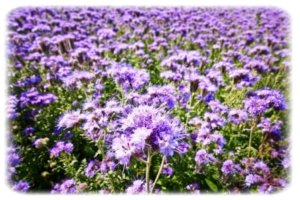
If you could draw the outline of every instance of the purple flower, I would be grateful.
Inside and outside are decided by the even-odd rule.
[[[149,105],[149,104],[154,106],[159,107],[165,104],[166,105],[168,109],[173,109],[175,106],[176,101],[175,96],[175,90],[174,86],[170,85],[166,85],[162,86],[151,86],[147,89],[149,97],[147,100],[147,104]]]
[[[135,147],[130,144],[130,139],[124,135],[122,135],[119,137],[114,139],[112,145],[112,149],[115,153],[115,158],[119,160],[120,164],[125,165],[129,164],[131,156],[135,150]]]
[[[256,95],[261,99],[264,99],[266,102],[266,106],[269,108],[273,108],[277,110],[285,110],[287,106],[287,104],[285,100],[284,95],[278,90],[273,90],[266,88],[267,89],[263,89],[256,91]]]
[[[197,152],[195,158],[196,163],[200,166],[201,166],[208,163],[214,163],[216,162],[216,158],[211,154],[207,153],[207,151],[203,149],[202,149],[198,151]]]
[[[137,147],[135,148],[141,149],[143,150],[145,146],[146,139],[151,135],[152,131],[151,129],[148,129],[144,127],[140,127],[142,128],[136,128],[133,133],[131,137],[131,144],[135,146]]]
[[[211,134],[212,131],[208,128],[200,128],[197,134],[197,137],[195,141],[198,143],[200,142],[204,145],[207,145],[212,143],[212,139]]]
[[[211,82],[212,83],[218,86],[223,86],[224,84],[223,76],[222,75],[220,71],[214,69],[210,69],[206,71],[206,76]]]
[[[70,111],[72,112],[68,112],[61,116],[58,121],[58,125],[56,125],[60,128],[70,128],[74,126],[75,125],[76,125],[85,117],[84,114],[81,114],[80,111]]]
[[[246,112],[242,110],[235,109],[231,109],[228,114],[229,120],[231,122],[235,124],[239,124],[243,122],[247,121],[248,116]]]
[[[72,193],[76,193],[77,189],[76,188],[76,182],[72,179],[67,179],[60,184],[55,184],[55,185],[51,192],[52,194],[57,193],[65,194]]]
[[[40,106],[44,106],[53,102],[54,101],[55,101],[59,98],[53,94],[50,93],[42,94],[35,90],[37,89],[33,88],[32,88],[25,92],[23,92],[21,93],[20,102],[20,107],[22,108],[26,106],[36,105]]]
[[[233,82],[238,89],[240,89],[244,87],[249,87],[254,86],[257,81],[258,81],[259,77],[257,76],[252,75],[250,70],[246,69],[242,69],[238,68],[239,69],[231,69],[229,73],[229,77],[233,79]]]
[[[265,100],[254,97],[250,97],[250,98],[244,100],[244,106],[245,108],[248,112],[250,114],[253,116],[256,116],[265,112],[267,108],[266,106],[266,102]]]
[[[146,186],[144,182],[145,181],[139,180],[135,180],[131,186],[126,189],[126,193],[129,194],[146,194],[147,190],[146,192]]]
[[[268,194],[274,191],[275,188],[271,185],[269,185],[266,183],[264,184],[260,186],[259,185],[258,192],[261,194]]]
[[[262,171],[260,172],[265,173],[269,171],[269,169],[267,165],[262,161],[259,161],[254,164],[254,169],[259,172]]]
[[[250,186],[254,184],[259,182],[261,179],[261,177],[255,174],[250,174],[246,176],[245,182],[247,186]]]
[[[101,164],[100,162],[96,160],[93,160],[89,162],[85,170],[85,172],[86,176],[91,177],[95,176],[95,175],[100,168]]]
[[[228,109],[227,107],[218,101],[213,100],[208,103],[208,104],[212,111],[213,112],[215,112],[223,114],[227,113]]]
[[[162,170],[162,173],[168,175],[172,175],[173,174],[173,170],[170,166],[166,165],[165,164]]]
[[[64,141],[60,141],[56,143],[54,147],[50,150],[50,154],[54,156],[54,157],[58,157],[60,153],[61,152],[63,151],[69,154],[73,151],[73,144],[69,142]]]
[[[120,120],[121,126],[120,131],[126,134],[123,134],[119,137],[114,139],[113,142],[112,147],[116,154],[117,159],[121,160],[122,164],[128,164],[130,158],[133,153],[137,154],[142,153],[144,147],[150,148],[154,150],[157,149],[166,156],[172,156],[179,145],[178,141],[184,138],[182,134],[184,128],[181,126],[178,118],[172,118],[167,115],[163,110],[155,108],[151,106],[140,106],[132,109],[130,113],[124,118]]]
[[[268,108],[273,108],[277,110],[285,110],[286,108],[286,102],[283,95],[278,91],[276,90],[263,89],[254,92],[250,92],[252,93],[250,97],[244,100],[244,106],[245,108],[251,115],[256,116],[265,112]]]
[[[147,71],[143,69],[137,69],[133,68],[129,65],[125,64],[116,63],[110,67],[107,72],[112,77],[116,83],[120,84],[125,91],[126,92],[130,91],[129,90],[129,89],[133,89],[135,91],[139,90],[141,88],[145,85],[147,84],[150,79],[150,77]]]
[[[34,127],[30,126],[28,127],[24,130],[25,136],[29,136],[30,134],[34,132],[35,128],[34,130]]]
[[[20,181],[15,183],[14,184],[12,188],[17,191],[23,192],[23,193],[27,192],[30,187],[29,183],[25,181],[21,181],[23,180]]]
[[[214,113],[212,113],[206,112],[204,115],[204,120],[209,123],[209,126],[210,124],[211,128],[215,128],[220,127],[220,128],[224,127],[225,123],[226,122],[224,118],[221,117]]]
[[[70,87],[74,86],[74,87],[78,88],[82,85],[80,83],[84,81],[88,81],[94,77],[95,75],[92,73],[87,71],[83,71],[75,70],[70,74],[62,79],[62,80],[64,84],[65,85],[70,88]]]
[[[186,189],[190,191],[191,193],[195,194],[199,194],[200,192],[199,188],[199,184],[197,183],[192,183],[194,184],[190,184],[186,186]]]
[[[230,173],[230,175],[240,171],[240,169],[239,165],[237,165],[231,160],[226,160],[225,162],[224,160],[221,170],[224,174],[229,175]]]

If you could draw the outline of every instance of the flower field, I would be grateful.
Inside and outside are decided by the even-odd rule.
[[[41,192],[51,193],[154,194],[183,193],[187,194],[218,193],[272,193],[281,191],[288,187],[290,177],[289,134],[289,56],[289,38],[290,24],[288,14],[276,8],[243,7],[161,7],[24,7],[12,11],[7,17],[7,89],[8,93],[6,109],[7,123],[7,183],[13,190],[30,193]]]

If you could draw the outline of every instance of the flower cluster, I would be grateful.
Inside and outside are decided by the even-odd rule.
[[[140,70],[133,68],[129,65],[120,63],[116,63],[110,67],[107,71],[108,75],[112,76],[115,82],[121,85],[124,90],[127,91],[131,89],[134,91],[138,90],[146,84],[148,83],[149,79],[149,75],[145,69],[140,69]]]
[[[64,141],[60,141],[56,143],[54,147],[50,150],[50,154],[55,157],[58,157],[59,156],[61,152],[65,152],[70,154],[73,150],[73,144],[69,142]]]
[[[22,93],[21,92],[20,101],[20,107],[23,108],[21,107],[36,105],[43,106],[53,102],[54,101],[58,99],[55,95],[50,93],[44,94],[43,95],[38,92],[35,88],[32,88],[27,91]]]
[[[131,112],[127,114],[127,116],[120,120],[120,127],[117,131],[121,133],[120,136],[115,138],[112,143],[112,148],[115,153],[116,158],[120,161],[121,164],[129,164],[132,154],[142,158],[146,155],[144,154],[145,149],[150,149],[154,152],[159,152],[166,156],[173,156],[176,149],[180,154],[185,153],[178,146],[183,143],[182,139],[184,138],[183,129],[180,125],[179,119],[174,118],[174,119],[165,114],[162,110],[154,108],[153,106],[142,105],[137,107],[133,108]]]
[[[52,191],[51,192],[52,194],[59,193],[63,194],[72,193],[76,193],[77,189],[76,188],[76,182],[72,179],[68,179],[64,181],[60,184],[55,184],[55,185]]]
[[[197,7],[181,8],[133,7],[129,8],[97,7],[30,7],[13,10],[8,16],[7,69],[8,83],[7,113],[9,141],[7,160],[8,168],[8,182],[13,189],[24,192],[43,191],[54,193],[79,193],[83,192],[143,194],[164,193],[179,191],[193,193],[226,192],[233,193],[252,192],[269,193],[282,190],[288,186],[290,165],[287,115],[289,108],[289,19],[287,14],[275,8],[247,7],[232,8],[220,7],[203,8]]]

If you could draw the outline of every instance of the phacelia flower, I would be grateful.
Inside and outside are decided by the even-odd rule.
[[[190,184],[186,186],[186,189],[190,191],[191,193],[195,194],[199,194],[200,192],[199,188],[199,184],[197,183],[192,183],[194,184]]]
[[[69,154],[73,151],[73,144],[69,142],[64,141],[60,141],[56,143],[54,147],[50,150],[50,154],[54,156],[54,157],[58,157],[60,153],[61,152],[65,152]]]

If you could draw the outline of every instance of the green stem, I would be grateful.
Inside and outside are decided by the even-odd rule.
[[[164,163],[165,159],[165,156],[163,156],[160,167],[155,180],[154,182],[150,193],[153,193],[155,186],[158,180],[160,175],[163,168]]]
[[[147,194],[149,194],[150,190],[149,181],[150,181],[149,177],[150,173],[151,159],[152,158],[151,151],[152,150],[148,149],[148,156],[146,166],[146,180]]]

